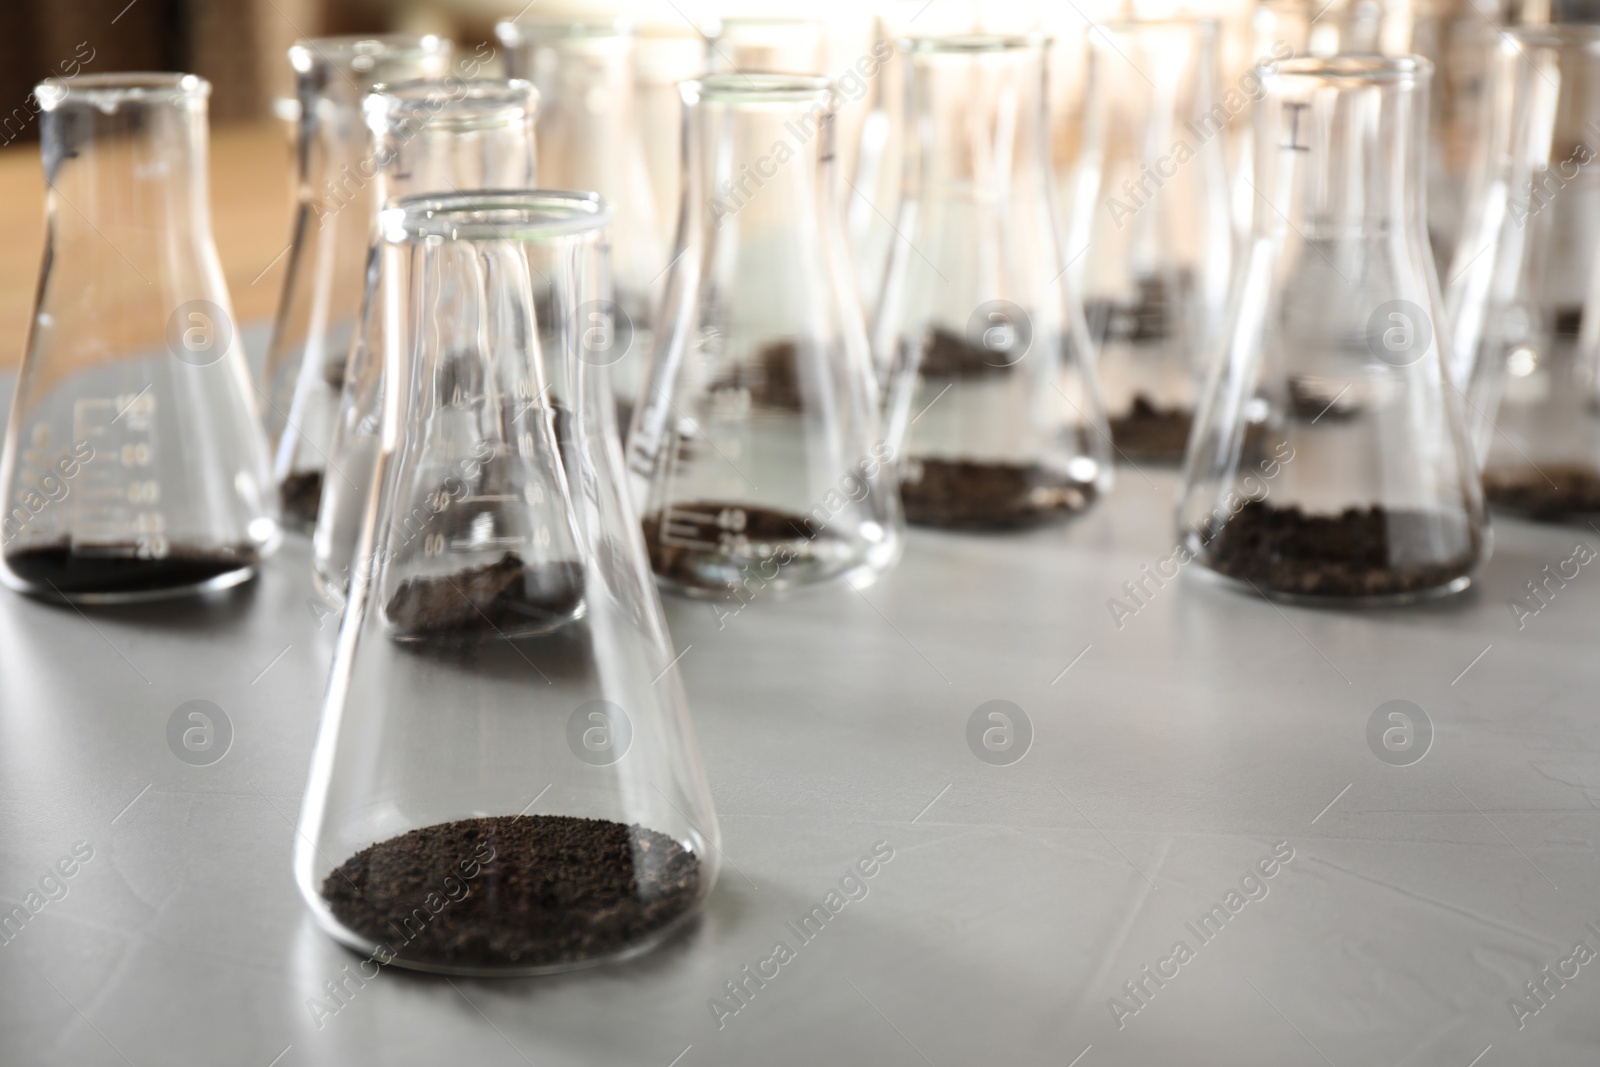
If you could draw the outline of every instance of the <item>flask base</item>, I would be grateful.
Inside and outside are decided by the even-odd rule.
[[[1206,543],[1192,536],[1190,548],[1207,571],[1268,598],[1303,604],[1358,607],[1394,605],[1456,594],[1467,588],[1486,553],[1485,546],[1464,520],[1424,511],[1378,507],[1348,508],[1338,514],[1313,514],[1296,507],[1276,507],[1258,500],[1244,504]],[[1459,547],[1446,556],[1440,545]]]
[[[1548,463],[1539,466],[1490,468],[1482,474],[1486,499],[1495,509],[1532,521],[1552,523],[1586,520],[1600,514],[1600,471],[1588,465],[1567,463],[1561,464]]]
[[[1185,407],[1164,407],[1142,392],[1134,395],[1128,411],[1109,420],[1109,428],[1118,459],[1126,462],[1165,465],[1181,465],[1185,455],[1193,421],[1193,412]]]
[[[810,516],[741,504],[698,501],[674,506],[643,520],[642,525],[652,569],[661,588],[692,597],[721,599],[741,597],[741,590],[772,592],[835,581],[875,575],[881,567],[878,561],[864,557],[861,544],[836,534]],[[891,563],[895,548],[889,545],[883,567]]]
[[[135,546],[98,546],[93,550],[81,550],[62,542],[8,552],[0,576],[15,589],[42,598],[81,604],[122,604],[183,597],[223,590],[243,583],[254,577],[263,554],[255,546],[239,546],[227,549],[174,547],[162,558],[139,558]]]
[[[550,815],[525,815],[467,819],[428,826],[382,841],[357,853],[327,875],[313,904],[328,931],[340,941],[363,952],[382,946],[393,965],[445,974],[517,976],[559,972],[629,958],[657,946],[694,915],[705,888],[700,857],[666,834],[614,821]]]
[[[914,525],[958,529],[1000,529],[1029,527],[1067,518],[1087,509],[1099,496],[1099,486],[1093,481],[1082,480],[1047,465],[912,456],[900,488],[906,520]]]

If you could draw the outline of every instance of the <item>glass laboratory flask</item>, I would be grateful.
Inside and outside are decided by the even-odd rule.
[[[614,332],[608,340],[606,358],[624,430],[637,401],[651,347],[653,313],[667,261],[666,242],[657,217],[637,112],[634,32],[626,20],[602,23],[523,21],[499,22],[495,31],[505,50],[508,75],[533,82],[542,94],[537,128],[542,187],[596,191],[605,197],[615,216],[610,232],[616,308],[611,309]]]
[[[898,559],[902,531],[865,328],[844,248],[843,229],[834,198],[830,84],[825,78],[727,73],[684,84],[686,177],[674,264],[669,274],[648,385],[629,440],[629,473],[654,571],[663,586],[695,596],[738,595],[740,589],[783,589],[831,579],[869,580]]]
[[[701,28],[706,44],[706,69],[708,73],[775,73],[797,75],[818,75],[826,70],[827,26],[818,18],[730,17],[709,19]]]
[[[1500,0],[1426,0],[1420,3],[1413,26],[1409,51],[1429,59],[1435,66],[1434,82],[1430,92],[1428,229],[1437,264],[1443,272],[1452,262],[1466,213],[1466,199],[1483,157],[1481,143],[1485,124],[1490,63],[1507,20]]]
[[[1211,571],[1264,595],[1316,603],[1382,604],[1456,592],[1466,587],[1490,550],[1489,530],[1466,426],[1446,365],[1448,335],[1426,233],[1424,149],[1430,64],[1421,58],[1337,57],[1287,60],[1274,71],[1259,67],[1266,93],[1253,109],[1259,194],[1246,261],[1236,276],[1219,361],[1214,365],[1186,465],[1177,526],[1184,549]]]
[[[903,40],[909,63],[904,180],[892,251],[873,334],[876,365],[889,393],[890,440],[897,448],[902,501],[909,522],[944,527],[1004,528],[1067,517],[1085,509],[1110,487],[1112,475],[1105,419],[1081,305],[1067,278],[1053,210],[1050,144],[1045,105],[1047,39],[1037,35],[963,36]]]
[[[1221,95],[1218,74],[1218,23],[1210,18],[1110,23],[1091,36],[1084,173],[1099,175],[1098,189],[1080,193],[1078,229],[1083,239],[1069,238],[1068,247],[1088,250],[1072,269],[1080,285],[1091,337],[1098,350],[1097,371],[1108,409],[1112,441],[1119,458],[1133,462],[1180,464],[1187,446],[1198,394],[1226,304],[1234,240],[1227,165],[1228,121],[1213,110]]]
[[[705,72],[705,43],[701,34],[686,23],[675,25],[654,25],[636,37],[635,62],[636,93],[643,151],[663,249],[670,243],[682,189],[682,103],[677,87],[680,82],[696,78]]]
[[[383,204],[398,197],[476,189],[526,190],[535,186],[536,156],[534,125],[539,93],[526,81],[464,81],[448,78],[379,86],[366,100],[364,108],[375,151],[374,203]],[[329,476],[324,480],[313,545],[313,570],[320,593],[336,602],[343,600],[349,581],[377,454],[382,392],[381,319],[374,315],[381,278],[381,245],[373,232],[358,331],[348,354],[339,411],[327,457]]]
[[[382,214],[385,393],[374,505],[363,528],[362,556],[373,564],[354,575],[299,823],[294,862],[297,884],[321,928],[343,943],[387,963],[443,973],[505,975],[558,971],[633,956],[662,941],[696,914],[718,871],[718,831],[637,521],[626,495],[607,375],[582,358],[582,305],[609,299],[604,253],[606,207],[593,193],[475,192],[392,201]],[[569,412],[565,433],[558,428],[558,403]]]
[[[309,535],[315,525],[348,354],[359,314],[369,241],[377,207],[371,195],[374,171],[361,102],[374,85],[442,75],[450,59],[451,43],[434,36],[314,38],[297,42],[288,53],[297,78],[296,204],[288,267],[266,357],[263,413],[273,454],[273,470],[285,527]]]
[[[192,75],[127,73],[46,80],[37,86],[46,190],[47,240],[31,330],[0,461],[0,526],[3,530],[0,577],[22,591],[81,603],[134,601],[223,588],[247,580],[278,541],[265,443],[212,231],[207,167],[209,82]]]
[[[1495,51],[1487,157],[1480,172],[1449,295],[1458,372],[1466,387],[1489,504],[1535,520],[1591,519],[1600,513],[1600,401],[1595,370],[1600,366],[1600,309],[1594,292],[1600,284],[1600,180],[1594,168],[1600,149],[1600,26],[1563,24],[1510,28]]]

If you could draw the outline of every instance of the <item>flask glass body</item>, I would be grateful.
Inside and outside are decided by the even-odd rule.
[[[246,580],[278,541],[266,446],[211,229],[207,167],[207,82],[192,75],[120,74],[47,81],[38,86],[48,229],[35,313],[0,464],[4,541],[0,578],[25,591],[86,602],[136,600],[217,588]]]
[[[635,955],[689,922],[716,877],[718,834],[659,602],[622,481],[620,450],[606,375],[580,358],[580,306],[607,298],[603,202],[585,193],[474,193],[398,200],[384,212],[383,353],[386,381],[373,501],[342,625],[294,854],[297,883],[320,926],[343,943],[403,966],[459,974],[527,974],[562,970]]]

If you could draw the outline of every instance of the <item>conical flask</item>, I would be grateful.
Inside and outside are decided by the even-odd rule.
[[[278,541],[265,443],[211,228],[207,164],[209,83],[191,74],[88,74],[38,85],[48,229],[35,313],[0,462],[4,581],[26,592],[84,602],[132,601],[225,587],[246,580]]]
[[[674,264],[669,274],[648,385],[629,440],[628,467],[655,573],[664,586],[696,596],[747,596],[746,590],[781,589],[842,577],[855,582],[869,580],[898,559],[902,532],[865,329],[849,268],[833,184],[831,89],[827,79],[765,74],[723,74],[684,84],[686,179]]]
[[[1449,295],[1458,375],[1465,381],[1487,498],[1494,506],[1537,520],[1594,519],[1600,512],[1600,409],[1597,405],[1596,370],[1600,363],[1600,311],[1592,294],[1600,281],[1596,248],[1600,240],[1600,185],[1593,174],[1600,146],[1600,26],[1565,24],[1509,29],[1496,50],[1486,158],[1474,193]]]
[[[910,523],[978,529],[1016,527],[1077,514],[1110,487],[1109,439],[1081,304],[1068,281],[1053,210],[1049,131],[1045,109],[1047,39],[1037,35],[918,38],[901,42],[909,58],[904,182],[891,257],[873,335],[876,363],[890,393],[891,441],[898,444],[902,501]]]
[[[820,19],[796,17],[728,17],[710,19],[700,28],[706,42],[706,69],[708,73],[772,73],[817,76],[826,69],[827,32],[825,23]]]
[[[1233,247],[1226,151],[1228,122],[1212,111],[1221,96],[1218,74],[1218,23],[1208,18],[1113,22],[1092,35],[1084,172],[1099,175],[1099,193],[1079,191],[1080,220],[1068,247],[1088,250],[1071,268],[1080,283],[1116,452],[1124,461],[1179,464],[1186,448],[1206,364],[1225,309]]]
[[[1220,359],[1214,367],[1186,465],[1179,512],[1182,562],[1197,557],[1205,567],[1263,595],[1310,601],[1385,604],[1465,589],[1489,551],[1489,533],[1475,466],[1459,403],[1443,358],[1448,346],[1434,266],[1425,231],[1423,150],[1430,65],[1420,58],[1337,57],[1288,60],[1275,70],[1256,68],[1266,90],[1254,110],[1255,163],[1259,193],[1246,259],[1235,279]]]
[[[286,528],[309,534],[315,525],[350,344],[357,326],[370,235],[377,207],[372,197],[375,170],[361,103],[374,85],[443,75],[450,58],[451,43],[435,36],[313,38],[295,43],[288,54],[296,73],[299,114],[296,153],[297,199],[287,271],[266,358],[263,414],[273,452],[273,469]]]
[[[364,106],[373,141],[375,170],[373,200],[380,205],[398,197],[473,189],[529,189],[535,185],[536,157],[534,125],[539,93],[526,81],[463,81],[451,78],[379,86]],[[324,481],[313,544],[313,568],[320,592],[333,601],[342,601],[349,582],[377,453],[382,394],[381,319],[373,314],[381,284],[381,246],[374,231],[360,316],[361,327],[352,341],[337,420],[327,456],[329,475]]]
[[[542,94],[537,128],[542,187],[594,191],[605,197],[615,216],[610,233],[616,306],[609,309],[613,330],[590,361],[608,366],[624,432],[641,387],[652,342],[652,318],[667,262],[665,237],[657,217],[637,112],[634,64],[635,37],[630,22],[544,22],[526,19],[500,22],[495,29],[505,50],[508,75],[533,82]]]
[[[384,395],[381,448],[361,553],[373,566],[357,571],[345,612],[295,847],[296,882],[320,926],[339,941],[384,963],[458,974],[527,974],[562,970],[634,955],[660,942],[696,914],[718,871],[718,831],[637,522],[626,496],[607,376],[582,358],[582,306],[609,298],[604,253],[606,208],[592,193],[476,192],[395,201],[383,212]],[[555,396],[571,411],[570,430],[558,444]]]
[[[1441,273],[1451,264],[1467,211],[1467,199],[1482,156],[1491,62],[1507,20],[1502,0],[1433,0],[1418,7],[1407,52],[1428,58],[1436,67],[1431,92],[1428,161],[1429,236]]]

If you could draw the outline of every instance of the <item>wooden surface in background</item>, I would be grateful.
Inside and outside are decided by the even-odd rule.
[[[268,319],[274,311],[285,274],[291,221],[290,148],[285,125],[275,122],[214,129],[211,144],[211,183],[214,234],[239,323],[246,324]],[[44,235],[44,186],[37,144],[0,148],[0,233],[10,234],[6,254],[0,257],[0,371],[16,369],[24,352],[36,288]]]

